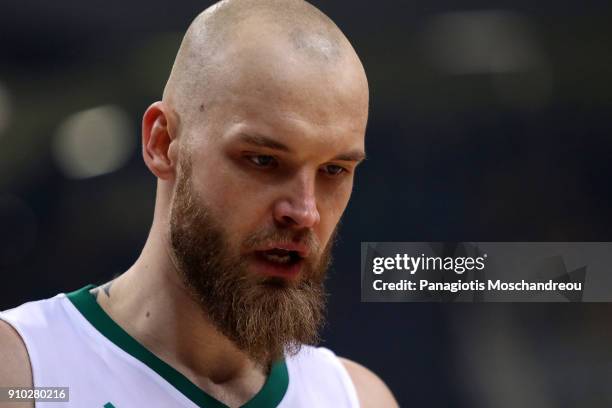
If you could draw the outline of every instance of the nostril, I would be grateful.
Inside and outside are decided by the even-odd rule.
[[[277,223],[281,226],[295,228],[293,227],[311,228],[318,222],[319,218],[318,210],[307,203],[297,203],[284,199],[274,204],[274,217]]]
[[[291,217],[286,215],[282,217],[283,222],[284,222],[289,225],[297,224],[297,222]]]

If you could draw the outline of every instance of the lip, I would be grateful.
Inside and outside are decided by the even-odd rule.
[[[306,244],[292,243],[270,243],[263,247],[255,249],[255,252],[264,252],[270,250],[276,249],[280,249],[288,251],[296,251],[301,258],[306,258],[309,254],[309,248]]]
[[[266,260],[258,251],[252,256],[252,265],[255,273],[269,276],[278,277],[291,280],[297,278],[301,271],[304,263],[304,259],[301,259],[296,262],[289,264],[280,264]],[[279,248],[278,246],[273,248]]]

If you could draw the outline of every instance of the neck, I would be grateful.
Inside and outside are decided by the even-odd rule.
[[[130,269],[110,283],[110,288],[98,291],[97,299],[103,309],[133,337],[160,358],[172,366],[208,393],[221,399],[228,395],[235,396],[233,401],[239,404],[245,402],[258,392],[264,384],[267,370],[257,365],[225,336],[219,332],[196,302],[189,296],[169,255],[170,246],[155,222],[146,244],[140,257]]]

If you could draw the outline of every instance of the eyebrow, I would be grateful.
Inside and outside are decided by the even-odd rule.
[[[266,136],[255,134],[239,134],[241,135],[237,138],[244,143],[250,144],[259,147],[263,147],[290,153],[292,152],[290,148],[284,144]],[[365,160],[366,156],[364,152],[359,149],[355,149],[348,152],[342,153],[334,157],[332,160],[359,162]]]
[[[262,135],[248,134],[240,134],[239,138],[242,142],[253,145],[259,147],[264,147],[289,153],[291,152],[291,149],[287,146],[279,142],[268,137]]]

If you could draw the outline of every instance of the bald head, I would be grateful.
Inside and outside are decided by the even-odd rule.
[[[367,82],[359,59],[347,39],[332,21],[315,7],[302,0],[223,0],[204,11],[192,22],[183,39],[163,95],[163,102],[171,111],[176,121],[181,123],[190,121],[196,116],[212,107],[233,88],[259,90],[275,81],[280,88],[297,79],[316,78],[319,83],[342,84],[353,82],[364,90],[367,106]]]

